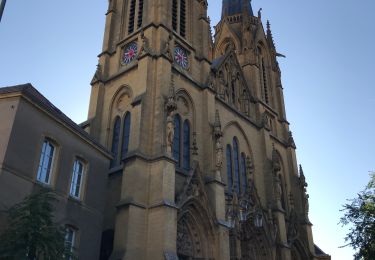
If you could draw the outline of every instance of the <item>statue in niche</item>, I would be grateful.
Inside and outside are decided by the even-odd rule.
[[[217,177],[220,176],[220,172],[223,164],[223,151],[222,138],[221,136],[216,139],[216,175]]]
[[[172,112],[168,115],[167,119],[166,132],[167,141],[166,139],[167,153],[170,157],[172,155],[173,143],[175,133],[174,132],[175,125],[174,124],[174,116],[173,118],[174,113]]]
[[[262,125],[265,129],[270,130],[270,119],[267,113],[265,111],[262,115]]]
[[[172,156],[173,143],[175,132],[174,118],[175,112],[177,109],[177,104],[176,100],[174,84],[174,79],[172,74],[171,80],[171,84],[165,107],[167,115],[166,122],[166,146],[167,154],[168,156]]]
[[[281,183],[280,176],[276,175],[278,176],[275,176],[275,184],[274,182],[275,196],[276,202],[278,207],[281,208],[281,202],[282,194],[283,190],[282,192],[282,187]]]
[[[215,145],[215,154],[216,158],[215,167],[215,177],[217,180],[221,180],[221,171],[223,163],[223,144],[222,138],[223,134],[221,130],[221,125],[219,112],[220,111],[216,110],[215,115],[214,130],[213,135],[214,133]]]

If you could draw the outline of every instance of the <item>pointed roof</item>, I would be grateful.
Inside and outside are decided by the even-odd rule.
[[[251,0],[223,0],[222,5],[222,18],[227,16],[231,16],[236,14],[240,14],[246,12],[247,12],[248,15],[254,16],[251,4]]]

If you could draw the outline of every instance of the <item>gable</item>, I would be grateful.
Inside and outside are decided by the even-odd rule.
[[[246,115],[250,115],[250,103],[254,101],[253,94],[246,81],[234,50],[231,50],[224,55],[216,59],[212,63],[210,75],[208,81],[208,86],[215,91],[217,97],[235,108]]]

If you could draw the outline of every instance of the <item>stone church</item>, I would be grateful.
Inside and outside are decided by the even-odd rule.
[[[13,205],[42,186],[50,187],[58,197],[55,215],[57,221],[66,227],[66,241],[75,255],[81,260],[191,260],[195,259],[218,260],[314,260],[331,258],[314,244],[309,213],[307,185],[303,171],[296,161],[296,146],[286,117],[280,69],[276,58],[284,56],[276,51],[269,22],[262,21],[261,12],[254,14],[250,0],[223,0],[221,21],[211,30],[206,0],[109,0],[102,53],[93,80],[87,121],[78,126],[29,84],[0,88],[0,208]],[[6,216],[0,212],[0,230],[6,227]]]

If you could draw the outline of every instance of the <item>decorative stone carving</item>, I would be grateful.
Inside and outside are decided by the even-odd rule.
[[[289,220],[287,232],[287,236],[288,244],[289,246],[293,245],[293,244],[299,236],[298,219],[297,213],[293,210],[292,210],[289,216]]]
[[[93,78],[91,82],[91,84],[94,84],[98,82],[102,82],[102,71],[101,66],[102,65],[98,64]]]
[[[171,84],[166,104],[166,110],[167,114],[166,123],[166,146],[167,154],[168,156],[172,156],[173,143],[174,137],[174,127],[175,129],[174,121],[174,117],[177,106],[174,87],[174,81],[173,76],[172,74]]]
[[[192,155],[194,156],[197,156],[198,154],[197,138],[197,133],[195,132],[193,132],[193,136],[192,149],[191,147],[192,151]]]
[[[189,256],[190,256],[194,255],[194,251],[193,240],[190,234],[189,233],[188,227],[186,221],[183,219],[178,221],[177,231],[177,252],[184,255]]]
[[[281,161],[279,157],[279,155],[273,144],[272,159],[272,165],[274,174],[277,175],[277,174],[281,169]]]
[[[281,177],[277,175],[277,177],[276,175],[274,179],[275,185],[275,197],[278,202],[280,202],[282,197],[282,186],[280,178]]]
[[[164,252],[164,259],[167,260],[179,260],[177,254],[174,252]]]
[[[288,145],[293,148],[296,149],[295,140],[294,142],[293,133],[290,131],[289,130],[288,137]]]
[[[156,53],[151,49],[150,45],[149,40],[144,34],[144,32],[142,28],[140,35],[142,43],[141,48],[140,48],[138,57],[139,57],[143,54],[147,53],[148,54],[153,55]]]
[[[164,47],[161,52],[162,55],[166,55],[170,60],[173,60],[173,49],[172,49],[174,45],[173,42],[173,32],[170,32],[168,39],[165,43]]]
[[[262,115],[261,119],[261,123],[262,127],[269,131],[271,130],[270,122],[270,118],[268,114],[266,113],[268,112],[264,112]]]
[[[305,218],[306,221],[309,221],[309,216],[308,218],[309,212],[309,195],[307,194],[307,190],[308,184],[306,183],[306,179],[304,174],[302,166],[300,164],[299,169],[299,182],[303,198],[303,206]]]
[[[215,115],[214,130],[215,150],[216,159],[215,164],[215,177],[216,179],[221,181],[221,171],[223,163],[223,149],[222,138],[223,134],[221,129],[221,125],[219,112],[220,111],[216,110]]]

